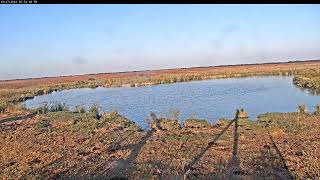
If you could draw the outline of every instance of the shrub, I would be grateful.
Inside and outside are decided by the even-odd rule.
[[[70,111],[70,108],[68,106],[68,104],[67,106],[64,102],[62,105],[62,111],[68,111],[66,112]]]
[[[39,121],[38,124],[37,122],[35,126],[37,127],[35,128],[41,131],[46,131],[50,130],[51,126],[50,122],[47,120],[43,120]]]
[[[37,109],[36,111],[41,114],[45,114],[49,112],[49,109],[48,104],[49,103],[45,102],[38,108]]]
[[[316,105],[316,111],[315,109],[314,115],[320,115],[320,105],[318,105],[320,104]]]
[[[6,109],[8,105],[7,102],[3,101],[0,101],[0,112],[4,112]]]
[[[54,104],[53,102],[51,106],[50,104],[50,112],[66,111],[69,111],[69,107],[64,103],[60,103],[54,102]]]
[[[100,119],[101,116],[99,114],[100,109],[99,111],[100,107],[98,106],[100,105],[94,104],[90,107],[89,112],[90,112],[95,114],[95,118],[98,119]]]
[[[145,122],[149,125],[150,125],[154,122],[156,121],[157,117],[155,113],[154,112],[150,112],[148,116],[145,120]]]
[[[298,106],[298,112],[301,113],[307,113],[307,109],[305,105],[303,104],[299,105]]]
[[[99,106],[96,104],[94,104],[90,107],[89,112],[96,114],[100,113],[99,112]]]
[[[34,91],[34,96],[37,96],[45,94],[44,93],[44,89],[39,89]]]
[[[176,130],[181,128],[179,123],[178,120],[168,119],[161,118],[156,120],[151,124],[151,128],[157,130]]]
[[[86,111],[83,105],[77,105],[76,107],[76,111],[79,113],[85,113]]]
[[[209,128],[211,126],[209,122],[205,120],[197,119],[187,119],[186,121],[185,119],[184,126],[186,128]]]
[[[28,109],[24,106],[26,105],[21,103],[17,104],[9,103],[7,106],[6,110],[9,112],[24,111]]]
[[[110,114],[111,119],[112,118],[115,118],[119,116],[119,114],[117,110],[115,109],[113,109]]]

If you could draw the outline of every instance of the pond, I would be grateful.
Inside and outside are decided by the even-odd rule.
[[[174,110],[180,110],[181,114],[178,118],[182,121],[190,116],[205,119],[212,123],[216,122],[220,118],[233,118],[236,108],[243,108],[249,113],[250,119],[255,119],[259,114],[267,112],[291,112],[296,111],[298,104],[305,104],[310,112],[314,111],[316,104],[320,103],[320,96],[315,96],[294,86],[292,82],[292,77],[268,76],[270,77],[259,77],[241,78],[219,79],[187,82],[171,84],[164,84],[155,86],[151,86],[127,88],[101,88],[91,89],[89,88],[66,90],[46,95],[38,96],[25,102],[26,106],[30,108],[36,107],[40,105],[44,102],[61,102],[66,103],[72,110],[77,105],[84,105],[87,109],[93,104],[99,104],[103,111],[110,111],[114,109],[118,110],[118,112],[142,127],[145,128],[146,124],[144,120],[150,112],[154,112],[158,115],[167,116]]]

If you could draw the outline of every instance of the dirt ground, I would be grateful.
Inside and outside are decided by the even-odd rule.
[[[174,128],[170,130],[154,130],[144,131],[127,119],[117,114],[111,114],[97,121],[91,113],[52,112],[44,115],[34,115],[14,121],[0,123],[0,179],[71,179],[133,179],[316,179],[320,178],[320,116],[309,115],[298,113],[271,113],[261,117],[260,121],[240,120],[225,120],[206,128]]]

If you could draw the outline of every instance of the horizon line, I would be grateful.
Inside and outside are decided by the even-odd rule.
[[[257,63],[237,64],[222,65],[202,66],[181,67],[172,68],[156,69],[134,70],[128,71],[108,72],[95,73],[81,74],[66,75],[56,76],[47,76],[26,78],[6,79],[0,80],[0,82],[13,81],[25,80],[44,79],[51,78],[70,77],[84,76],[93,75],[110,74],[114,74],[133,73],[141,72],[154,71],[172,70],[183,69],[203,68],[217,67],[221,67],[238,66],[244,66],[257,65],[274,64],[278,64],[295,63],[314,62],[319,61],[320,63],[320,58],[316,58],[318,59],[304,60],[297,60],[285,61],[273,62]]]

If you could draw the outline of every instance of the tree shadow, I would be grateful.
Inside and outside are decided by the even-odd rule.
[[[112,179],[116,179],[120,178],[122,179],[126,177],[124,176],[127,176],[136,160],[141,150],[144,146],[150,137],[154,134],[155,130],[153,129],[149,131],[148,130],[145,136],[136,144],[132,146],[129,146],[131,150],[131,152],[129,156],[125,159],[121,159],[117,161],[117,165],[108,172],[107,175]]]
[[[38,177],[41,179],[106,179],[110,178],[121,179],[126,179],[125,175],[127,170],[131,167],[138,155],[140,151],[143,147],[149,138],[153,135],[154,131],[148,131],[144,137],[136,144],[129,146],[124,146],[122,147],[119,145],[135,131],[133,131],[124,137],[121,137],[117,142],[110,145],[104,150],[97,154],[93,154],[90,152],[81,150],[87,150],[92,144],[78,148],[73,152],[66,152],[59,158],[39,168],[27,173],[18,179],[30,179],[30,177]],[[101,155],[103,153],[111,153],[121,150],[128,149],[132,149],[130,154],[126,159],[114,160],[107,160],[102,158]],[[72,166],[68,166],[71,160],[74,164]],[[86,157],[85,159],[77,158],[78,155],[82,157]],[[74,156],[75,152],[78,154]]]
[[[241,178],[242,175],[254,177],[256,179],[266,178],[277,179],[293,179],[293,177],[289,170],[285,160],[275,142],[270,134],[269,135],[271,146],[265,145],[258,156],[251,163],[254,165],[252,173],[243,172],[240,167],[240,161],[238,156],[239,136],[238,128],[239,128],[238,119],[234,119],[218,134],[213,139],[201,152],[194,157],[192,161],[181,170],[179,170],[167,164],[163,164],[160,162],[146,162],[140,163],[136,162],[137,157],[147,142],[153,135],[155,131],[154,129],[147,131],[145,135],[141,138],[139,142],[135,144],[122,146],[120,145],[130,134],[125,137],[121,137],[118,141],[99,154],[95,154],[84,160],[81,160],[72,166],[65,166],[68,162],[68,157],[73,154],[65,155],[41,168],[30,173],[29,173],[20,179],[28,179],[33,176],[39,175],[43,178],[64,179],[128,179],[132,174],[129,173],[135,172],[134,176],[140,171],[138,167],[144,167],[145,171],[158,169],[164,173],[158,175],[158,177],[167,179],[168,177],[173,176],[177,179],[185,179],[189,178],[190,173],[194,170],[193,166],[199,162],[204,155],[229,128],[234,122],[233,137],[233,142],[232,155],[226,165],[222,167],[221,171],[207,174],[202,174],[204,178],[215,179],[236,179]],[[106,160],[101,157],[101,153],[115,152],[120,149],[130,149],[131,151],[127,158],[112,160]],[[51,170],[55,170],[58,166],[63,167],[59,173],[53,174]],[[148,167],[147,165],[150,165],[155,168]],[[200,174],[200,171],[196,176]],[[140,174],[143,176],[146,174]]]

